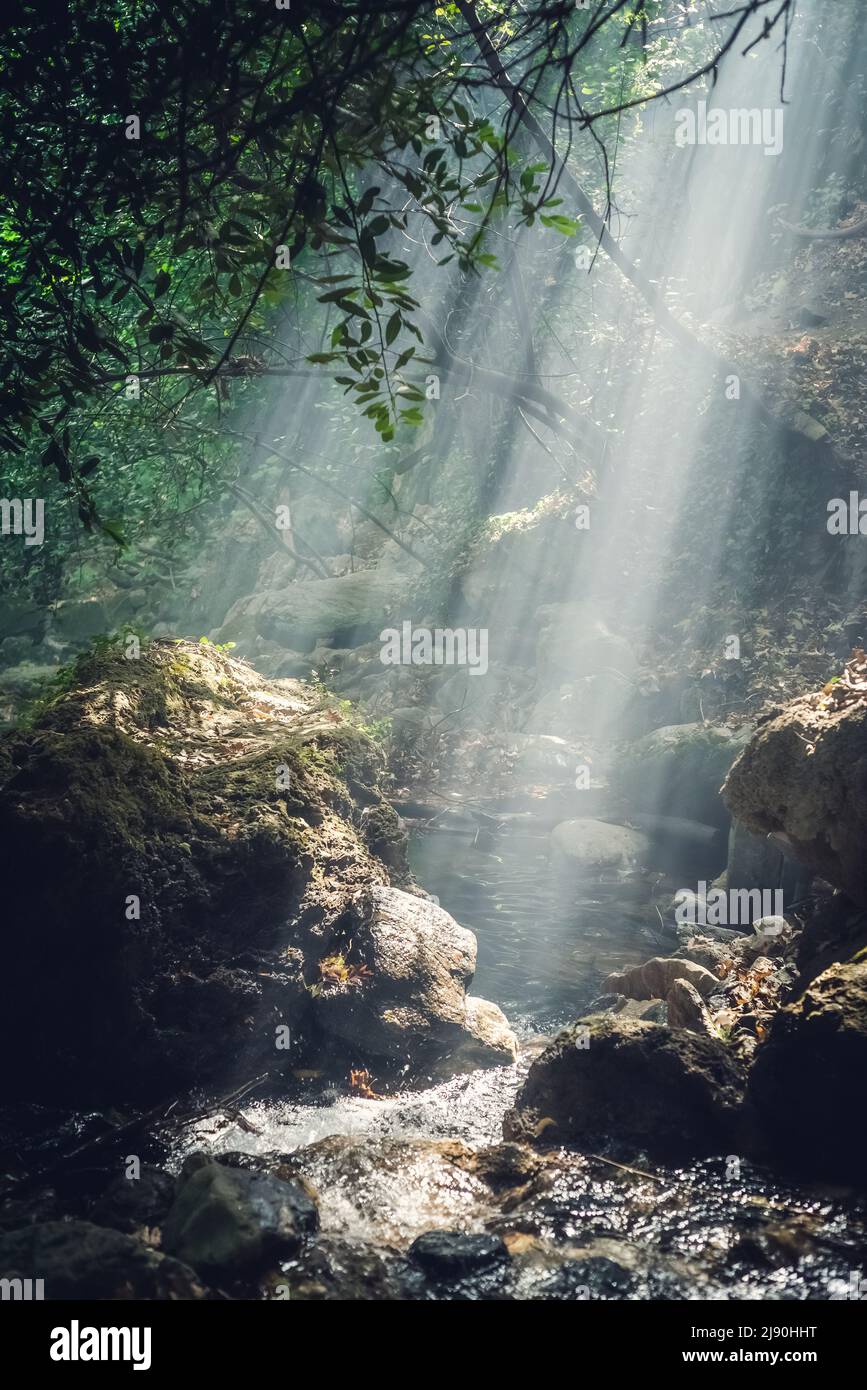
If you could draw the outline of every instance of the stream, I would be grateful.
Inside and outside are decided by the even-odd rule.
[[[472,828],[448,826],[413,833],[411,863],[417,880],[479,938],[475,991],[501,1004],[519,1037],[522,1051],[517,1065],[475,1071],[369,1099],[337,1087],[305,1086],[292,1099],[244,1104],[242,1124],[197,1125],[174,1153],[175,1166],[191,1151],[291,1154],[332,1136],[353,1137],[364,1144],[339,1154],[322,1144],[303,1163],[304,1175],[317,1187],[324,1234],[398,1252],[428,1229],[530,1231],[550,1243],[593,1250],[589,1275],[585,1261],[580,1294],[570,1293],[550,1267],[515,1272],[511,1298],[841,1299],[860,1296],[866,1231],[864,1203],[845,1191],[791,1185],[738,1157],[722,1155],[677,1169],[624,1170],[578,1154],[553,1160],[545,1183],[505,1225],[473,1178],[444,1171],[409,1140],[458,1140],[475,1148],[500,1143],[502,1120],[544,1036],[587,1009],[606,973],[673,947],[650,932],[635,875],[588,880],[580,893],[556,879],[548,860],[546,835],[526,828],[498,836],[482,851]]]

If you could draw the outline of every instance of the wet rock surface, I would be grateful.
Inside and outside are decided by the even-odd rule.
[[[569,1143],[584,1146],[608,1138],[661,1157],[687,1156],[725,1150],[733,1143],[740,1119],[744,1087],[744,1072],[722,1042],[646,1021],[596,1015],[563,1031],[534,1063],[505,1123],[506,1137],[549,1145]]]
[[[0,1235],[0,1269],[3,1277],[44,1279],[45,1297],[50,1300],[79,1299],[109,1300],[116,1299],[154,1299],[183,1300],[204,1298],[205,1288],[190,1267],[127,1235],[82,1221],[40,1223]]]
[[[303,1188],[279,1178],[204,1160],[182,1176],[176,1197],[162,1224],[163,1245],[167,1251],[199,1271],[214,1276],[238,1277],[296,1253],[304,1238],[315,1232],[319,1222],[316,1204]]]

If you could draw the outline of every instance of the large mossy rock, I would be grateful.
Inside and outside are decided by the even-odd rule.
[[[867,906],[867,707],[863,700],[830,692],[811,693],[790,703],[781,713],[761,725],[729,773],[722,794],[733,815],[755,834],[775,833],[786,838],[793,854],[812,871],[846,892],[855,902]]]
[[[517,1044],[506,1020],[496,1004],[465,996],[476,966],[476,937],[433,902],[390,887],[374,887],[364,890],[352,904],[329,946],[315,1005],[315,1016],[322,1029],[360,1046],[365,1053],[399,1062],[423,1062],[446,1054],[461,1057],[473,1065],[509,1064],[515,1060]],[[328,962],[340,961],[340,971],[328,970]]]
[[[720,1040],[650,1022],[594,1015],[562,1031],[535,1061],[504,1125],[505,1138],[557,1145],[599,1145],[610,1141],[667,1160],[730,1151],[740,1120],[744,1083],[741,1067]]]
[[[129,660],[123,644],[104,644],[82,657],[32,725],[0,739],[0,860],[6,908],[0,993],[0,1039],[7,1060],[4,1090],[23,1096],[62,1095],[66,1102],[171,1093],[188,1084],[286,1062],[286,1053],[276,1051],[275,1029],[300,1023],[310,1007],[303,966],[351,895],[365,884],[389,882],[389,869],[371,848],[366,826],[400,882],[403,876],[398,819],[377,790],[382,755],[367,737],[300,682],[267,683],[252,669],[208,645],[157,641]]]
[[[612,785],[626,799],[631,809],[690,819],[709,825],[726,826],[729,818],[719,792],[728,770],[747,742],[750,732],[719,726],[692,723],[661,727],[632,742],[622,753],[613,770]]]
[[[867,1185],[867,950],[852,961],[832,966],[814,979],[805,992],[776,1015],[766,1042],[759,1048],[750,1073],[749,1091],[765,1142],[772,1153],[790,1168],[827,1178]]]

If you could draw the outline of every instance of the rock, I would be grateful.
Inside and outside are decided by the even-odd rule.
[[[761,725],[729,773],[723,792],[728,809],[755,834],[782,834],[791,852],[807,867],[847,893],[858,905],[867,906],[867,855],[863,852],[867,833],[867,712],[863,700],[839,702],[821,691],[792,701],[778,716]]]
[[[673,981],[667,995],[667,1021],[670,1028],[685,1028],[692,1032],[717,1039],[718,1034],[708,1010],[699,991],[688,978],[678,978]]]
[[[155,1168],[142,1166],[139,1178],[129,1179],[123,1174],[118,1175],[92,1206],[90,1215],[93,1223],[130,1234],[142,1228],[160,1227],[175,1197],[175,1180],[172,1175]]]
[[[363,890],[353,903],[339,933],[328,943],[326,959],[343,958],[351,974],[348,980],[323,985],[314,1001],[315,1019],[324,1030],[350,1041],[363,1053],[393,1060],[431,1058],[465,1050],[477,1065],[495,1065],[513,1062],[517,1044],[500,1009],[487,1001],[466,999],[466,989],[475,970],[476,938],[430,899],[414,896],[395,888],[376,887]]]
[[[517,1041],[506,1017],[498,1005],[477,996],[467,996],[465,1002],[466,1009],[464,1025],[470,1036],[461,1044],[456,1059],[464,1069],[471,1070],[477,1066],[510,1064],[517,1059]]]
[[[310,651],[319,639],[332,639],[339,646],[352,646],[376,636],[389,624],[385,615],[404,600],[406,581],[377,571],[362,571],[333,578],[299,582],[275,591],[259,591],[233,604],[218,632],[217,641],[222,643],[257,632],[261,636],[301,652]]]
[[[706,825],[728,827],[728,817],[720,795],[720,789],[727,772],[747,741],[748,731],[734,731],[724,726],[693,724],[662,726],[630,744],[612,770],[612,783],[635,810],[674,815]]]
[[[205,1292],[192,1268],[127,1235],[83,1221],[52,1221],[0,1234],[0,1277],[44,1279],[44,1295],[47,1300],[195,1300],[204,1297]]]
[[[666,1160],[731,1150],[743,1097],[743,1072],[722,1042],[649,1022],[605,1016],[582,1020],[560,1033],[534,1063],[504,1124],[505,1138],[550,1144],[593,1145],[613,1140]]]
[[[589,1255],[583,1258],[566,1260],[561,1267],[538,1284],[532,1297],[541,1301],[555,1301],[559,1302],[594,1299],[623,1300],[635,1295],[636,1279],[634,1274],[618,1262],[602,1255]]]
[[[18,928],[7,940],[0,984],[0,1045],[20,1058],[6,1089],[78,1105],[123,1097],[145,1103],[241,1069],[248,1076],[290,1061],[274,1047],[277,1026],[302,1030],[311,1009],[303,971],[316,969],[324,936],[361,884],[389,881],[385,855],[400,879],[402,829],[377,789],[384,762],[381,750],[334,709],[323,715],[321,693],[295,682],[271,685],[248,666],[198,642],[144,643],[139,660],[126,661],[122,642],[83,654],[67,688],[31,725],[0,737],[0,871],[8,887],[6,906]],[[22,862],[40,872],[20,874]]]
[[[648,838],[641,832],[625,827],[591,819],[580,818],[562,822],[551,831],[551,844],[556,860],[564,866],[580,870],[629,867],[648,862],[650,844]]]
[[[288,1287],[291,1302],[354,1301],[369,1303],[421,1300],[427,1296],[429,1284],[422,1270],[388,1246],[330,1236],[322,1236],[294,1259],[285,1271],[281,1270],[269,1278],[270,1286]],[[274,1297],[286,1297],[283,1292],[275,1292]]]
[[[765,1143],[788,1167],[822,1177],[861,1184],[867,1183],[867,959],[863,950],[854,961],[834,965],[813,980],[801,997],[777,1012],[766,1040],[758,1047],[749,1080],[749,1092]]]
[[[509,1260],[508,1249],[500,1236],[485,1234],[467,1234],[462,1232],[437,1230],[426,1233],[418,1237],[409,1248],[409,1256],[429,1277],[443,1281],[460,1279],[496,1265],[506,1265]]]
[[[264,1269],[271,1262],[290,1257],[318,1227],[318,1210],[308,1193],[296,1184],[270,1176],[207,1162],[181,1180],[178,1193],[163,1226],[163,1248],[194,1268],[218,1276]]]
[[[608,991],[616,991],[635,999],[667,999],[673,983],[681,978],[687,980],[706,998],[720,989],[720,979],[708,969],[687,959],[655,957],[640,965],[623,972],[610,974],[603,983],[603,988]]]
[[[667,1007],[663,999],[655,998],[637,1000],[620,993],[614,992],[602,995],[593,1000],[588,1007],[587,1014],[606,1014],[629,1018],[643,1018],[652,1022],[667,1023]]]

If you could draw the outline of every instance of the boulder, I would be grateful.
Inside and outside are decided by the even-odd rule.
[[[649,862],[650,840],[642,832],[626,827],[587,818],[580,818],[559,823],[551,833],[551,846],[555,861],[562,866],[581,871],[630,867]]]
[[[418,1237],[409,1248],[409,1257],[432,1279],[443,1282],[458,1280],[498,1265],[506,1265],[510,1259],[508,1249],[500,1236],[482,1233],[477,1234],[438,1230],[428,1232]]]
[[[724,726],[706,726],[700,723],[660,727],[629,744],[612,770],[612,784],[628,801],[630,809],[673,815],[713,826],[727,826],[729,818],[719,793],[726,774],[748,739],[749,731],[736,731]]]
[[[744,1085],[743,1071],[722,1042],[656,1023],[606,1016],[585,1018],[559,1034],[530,1068],[529,1075],[504,1123],[504,1137],[545,1144],[598,1145],[612,1140],[666,1160],[730,1151],[739,1121]]]
[[[812,871],[844,891],[858,904],[867,906],[867,855],[863,852],[867,834],[867,708],[863,700],[835,697],[833,685],[830,693],[820,692],[793,700],[780,714],[761,725],[730,771],[722,793],[731,813],[756,835],[775,833],[792,853]]]
[[[319,639],[330,639],[338,646],[351,646],[377,636],[389,624],[386,614],[405,599],[406,580],[375,571],[361,571],[333,578],[298,582],[278,590],[259,591],[233,604],[214,639],[220,643],[249,636],[254,633],[300,652],[311,651]]]
[[[127,1235],[83,1221],[54,1221],[25,1227],[0,1234],[0,1278],[43,1279],[45,1300],[197,1300],[206,1294],[192,1268]]]
[[[776,1013],[767,1038],[758,1048],[750,1074],[749,1093],[767,1147],[791,1168],[825,1178],[867,1184],[867,951],[862,951],[853,961],[831,966],[811,982],[803,995]]]
[[[68,686],[28,727],[0,738],[0,862],[6,906],[17,930],[7,934],[0,990],[0,1045],[19,1062],[6,1078],[7,1094],[62,1096],[65,1104],[150,1099],[242,1069],[247,1076],[290,1060],[275,1045],[276,1027],[302,1028],[311,1004],[303,975],[306,954],[318,961],[322,937],[360,885],[405,875],[400,826],[377,789],[384,759],[374,744],[334,709],[323,713],[321,693],[295,682],[270,685],[251,668],[202,643],[153,641],[127,661],[123,642],[87,652],[69,675]]]
[[[326,948],[314,1005],[316,1020],[325,1031],[355,1043],[362,1052],[394,1061],[416,1060],[464,1052],[478,1065],[509,1064],[516,1058],[516,1041],[501,1010],[485,1000],[467,1000],[466,991],[475,970],[476,938],[431,900],[388,887],[372,887],[361,891]],[[342,962],[336,973],[330,962]]]
[[[218,1276],[250,1272],[295,1254],[306,1237],[313,1234],[319,1225],[317,1205],[300,1185],[269,1175],[226,1166],[215,1162],[204,1162],[182,1177],[178,1193],[162,1227],[163,1248],[197,1270]]]

